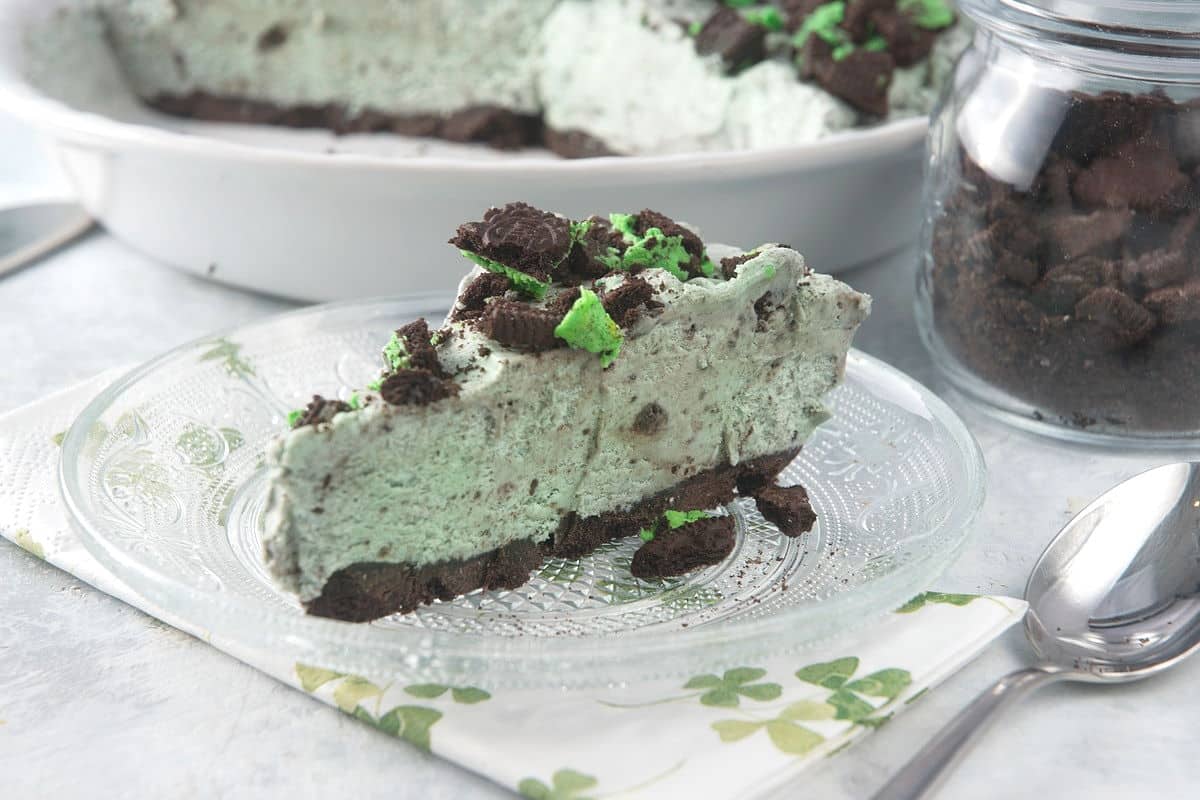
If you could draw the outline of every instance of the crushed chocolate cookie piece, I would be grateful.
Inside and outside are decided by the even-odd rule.
[[[773,484],[779,474],[797,457],[801,450],[800,445],[770,456],[765,456],[740,464],[736,481],[736,486],[740,495],[752,495],[763,487]]]
[[[656,402],[650,402],[643,406],[635,417],[631,428],[633,432],[645,436],[656,436],[665,429],[668,421],[668,413]]]
[[[801,486],[782,487],[774,486],[767,486],[758,490],[753,496],[756,506],[763,517],[776,526],[785,536],[794,537],[807,532],[811,529],[817,518],[813,510],[806,489]]]
[[[1179,251],[1185,253],[1190,253],[1193,247],[1193,239],[1198,227],[1200,227],[1200,212],[1194,211],[1186,214],[1177,220],[1168,237],[1167,247],[1173,251]]]
[[[771,297],[770,293],[765,293],[754,303],[753,308],[757,319],[756,328],[756,332],[763,332],[768,329],[767,320],[776,307]]]
[[[411,405],[427,405],[458,394],[459,386],[453,380],[440,377],[431,371],[423,369],[404,369],[391,374],[382,382],[379,392],[382,399],[390,405],[400,406]]]
[[[609,147],[606,143],[590,134],[577,130],[562,130],[546,127],[543,132],[543,143],[547,149],[564,158],[575,159],[621,155]]]
[[[820,86],[862,112],[881,117],[888,113],[888,92],[895,66],[891,53],[858,48],[837,58],[829,45],[817,36],[810,36],[804,52],[806,70]]]
[[[736,268],[757,256],[757,252],[751,251],[740,255],[723,258],[720,263],[722,274],[727,280],[733,280],[736,276]]]
[[[1154,329],[1157,324],[1156,316],[1141,305],[1127,294],[1111,287],[1102,287],[1091,292],[1076,306],[1075,313],[1078,318],[1096,323],[1114,335],[1116,343],[1125,346],[1135,344],[1144,340]]]
[[[506,292],[509,286],[509,281],[506,276],[495,273],[486,272],[479,275],[465,288],[451,317],[451,321],[459,321],[478,318],[483,313],[486,301],[492,297],[501,296]]]
[[[560,292],[553,297],[546,305],[546,309],[554,313],[560,319],[570,310],[581,295],[580,287],[575,286]]]
[[[544,281],[548,280],[550,271],[566,258],[572,244],[569,221],[557,215],[534,208],[525,203],[515,202],[500,208],[491,208],[486,212],[482,221],[461,225],[450,243],[461,249],[474,253]]]
[[[1038,264],[1032,259],[1013,254],[1003,254],[996,260],[996,268],[999,273],[1010,280],[1029,286],[1034,284],[1040,279],[1040,272]]]
[[[722,6],[713,12],[695,36],[694,42],[697,53],[701,55],[719,54],[726,71],[732,73],[762,61],[766,55],[766,29],[749,21],[735,9]]]
[[[910,67],[928,56],[936,40],[937,35],[936,31],[920,27],[915,22],[911,12],[896,10],[894,3],[883,3],[883,8],[873,9],[869,15],[869,27],[874,29],[887,43],[887,52],[891,54],[897,67]],[[847,21],[850,16],[850,3],[847,3]]]
[[[662,304],[654,299],[655,292],[653,288],[644,278],[634,276],[626,278],[617,288],[606,291],[601,297],[601,301],[607,313],[622,328],[629,328],[636,322],[644,310],[661,308]]]
[[[865,40],[875,27],[874,16],[880,12],[894,13],[896,3],[892,0],[845,0],[843,7],[843,16],[840,27],[849,33],[852,40],[857,43]]]
[[[1047,160],[1042,170],[1035,178],[1030,190],[1052,208],[1070,210],[1073,206],[1071,186],[1078,171],[1078,165],[1070,159],[1052,154]]]
[[[286,27],[280,23],[276,23],[265,30],[260,34],[256,42],[256,49],[261,53],[265,53],[275,49],[283,45],[286,41],[288,37],[288,32]]]
[[[1117,279],[1116,265],[1112,261],[1091,257],[1086,257],[1049,269],[1041,281],[1034,285],[1030,299],[1048,314],[1070,314],[1084,297],[1096,289],[1115,284]]]
[[[1176,325],[1182,323],[1192,323],[1200,321],[1200,281],[1193,280],[1178,286],[1155,290],[1145,295],[1142,302],[1145,307],[1158,315],[1163,325]]]
[[[584,233],[577,238],[571,251],[558,276],[562,282],[577,284],[609,274],[616,267],[620,265],[622,256],[627,247],[627,243],[621,233],[613,228],[609,220],[595,215],[577,224],[584,227]]]
[[[1132,208],[1146,210],[1189,183],[1171,152],[1164,147],[1143,141],[1122,144],[1111,157],[1098,158],[1080,172],[1073,185],[1076,200],[1086,208]]]
[[[1008,328],[1032,330],[1043,330],[1047,323],[1046,317],[1042,310],[1035,304],[1023,298],[1012,296],[1003,296],[998,298],[989,321]]]
[[[1025,257],[1036,258],[1042,243],[1036,228],[1028,225],[1025,221],[1014,216],[996,219],[984,232],[987,238],[990,252],[996,254],[1006,252]]]
[[[634,229],[638,235],[645,235],[652,228],[657,228],[667,236],[679,236],[685,249],[690,254],[699,260],[704,254],[704,245],[699,236],[693,231],[660,212],[649,209],[644,209],[634,216]]]
[[[652,580],[683,574],[702,567],[720,563],[732,552],[736,541],[736,535],[733,517],[719,516],[698,520],[674,529],[661,530],[649,541],[644,543],[634,554],[630,567],[631,574],[639,579]]]
[[[496,299],[489,303],[478,323],[481,332],[504,346],[531,352],[539,352],[566,345],[564,341],[556,337],[554,332],[563,315],[547,309],[538,308],[527,303],[501,299]]]
[[[431,342],[431,335],[427,322],[423,317],[396,330],[396,336],[402,339],[408,356],[408,367],[425,370],[441,377],[445,377],[437,352]]]
[[[1144,254],[1137,258],[1126,259],[1120,265],[1120,280],[1123,286],[1136,292],[1155,290],[1183,281],[1189,275],[1189,264],[1182,251],[1162,248]]]
[[[343,401],[334,399],[327,399],[319,395],[314,395],[292,428],[297,428],[330,422],[336,414],[352,410],[349,404]]]
[[[1095,254],[1110,256],[1114,254],[1114,248],[1128,231],[1134,213],[1127,209],[1115,210],[1098,210],[1088,214],[1066,214],[1055,216],[1046,224],[1050,256],[1057,261],[1070,261],[1085,255]]]
[[[1094,95],[1073,90],[1070,94],[1065,117],[1052,144],[1052,151],[1082,164],[1087,164],[1097,157],[1111,155],[1119,147],[1129,141],[1140,140],[1150,133],[1154,125],[1154,119],[1163,107],[1162,101],[1153,94],[1136,96],[1116,91],[1107,91]]]
[[[541,121],[540,116],[521,114],[497,106],[481,105],[450,113],[441,123],[439,130],[440,137],[453,142],[473,142],[484,143],[496,149],[513,150],[539,143],[541,136]]]

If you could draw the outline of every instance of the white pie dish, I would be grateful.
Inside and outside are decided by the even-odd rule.
[[[337,299],[391,292],[449,294],[459,275],[435,268],[455,227],[490,206],[518,199],[571,215],[651,207],[697,226],[707,238],[749,246],[778,240],[798,248],[818,270],[835,273],[906,245],[917,231],[925,117],[840,133],[815,143],[769,150],[563,160],[541,151],[498,153],[485,148],[379,134],[337,137],[325,132],[197,122],[167,117],[143,108],[123,82],[100,31],[53,29],[63,40],[53,59],[33,58],[25,44],[31,30],[40,36],[59,3],[42,0],[0,0],[0,105],[45,135],[86,209],[122,241],[168,264],[247,288],[309,300]]]

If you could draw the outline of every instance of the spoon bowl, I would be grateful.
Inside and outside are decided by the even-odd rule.
[[[1158,467],[1131,478],[1101,496],[1072,519],[1037,560],[1025,592],[1031,608],[1025,620],[1026,635],[1047,669],[1069,670],[1073,679],[1107,682],[1135,680],[1168,668],[1200,647],[1200,464],[1180,463]]]
[[[1050,543],[1035,565],[1025,591],[1030,608],[1025,620],[1025,632],[1040,661],[1036,666],[1005,676],[963,710],[876,795],[876,800],[914,800],[929,791],[1004,707],[1036,688],[1061,679],[1111,684],[1139,680],[1170,668],[1200,648],[1200,463],[1174,463],[1148,470],[1112,488],[1077,514]]]

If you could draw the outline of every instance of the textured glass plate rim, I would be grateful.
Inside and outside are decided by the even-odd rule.
[[[848,624],[831,624],[834,619],[861,625],[900,605],[943,573],[966,547],[985,498],[986,468],[980,447],[960,417],[931,391],[896,368],[857,350],[849,351],[846,373],[869,389],[889,384],[901,395],[914,395],[935,421],[941,423],[963,464],[966,492],[949,518],[930,532],[952,532],[950,547],[914,560],[905,568],[811,606],[796,606],[761,618],[720,621],[663,636],[659,631],[638,631],[581,638],[481,637],[441,631],[388,629],[385,636],[371,626],[275,611],[252,602],[216,596],[170,578],[111,544],[101,523],[88,518],[78,467],[88,431],[131,387],[177,357],[207,342],[276,326],[292,326],[333,313],[359,313],[366,319],[382,307],[399,305],[412,315],[448,308],[448,298],[434,294],[372,298],[306,307],[248,325],[201,337],[174,348],[121,376],[92,400],[71,425],[64,438],[60,456],[59,487],[70,520],[86,549],[131,589],[187,623],[200,626],[208,635],[346,671],[373,669],[394,674],[412,674],[421,659],[480,661],[499,673],[524,671],[534,664],[592,664],[599,668],[640,665],[640,673],[662,672],[665,667],[651,667],[655,660],[702,652],[705,647],[727,651],[734,645],[767,647],[772,652],[804,647],[852,627]],[[526,680],[531,683],[578,683],[556,675]],[[818,615],[826,624],[812,623]]]

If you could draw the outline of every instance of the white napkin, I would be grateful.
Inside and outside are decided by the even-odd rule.
[[[384,684],[367,675],[345,675],[281,659],[269,652],[249,650],[153,605],[109,573],[79,543],[64,514],[56,484],[59,442],[75,415],[118,373],[107,373],[0,417],[0,535],[100,589],[389,734],[456,762],[532,799],[579,800],[617,795],[629,798],[680,797],[730,798],[751,797],[789,779],[808,764],[842,751],[849,743],[874,730],[972,658],[1025,613],[1025,603],[1008,597],[925,593],[853,637],[770,662],[731,666],[721,674],[700,674],[674,681],[655,681],[623,689],[490,691],[470,686]]]

